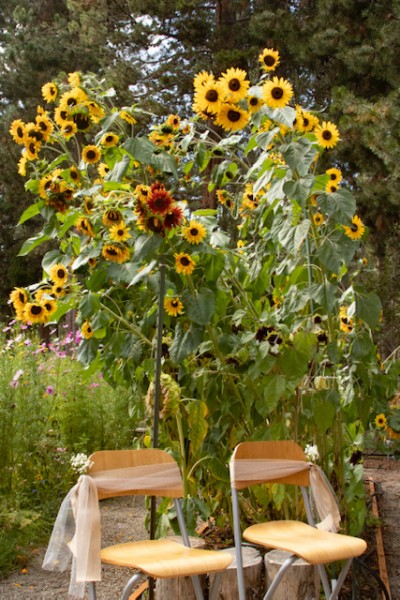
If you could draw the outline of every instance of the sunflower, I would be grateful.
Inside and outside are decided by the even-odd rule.
[[[49,271],[50,278],[53,283],[58,285],[65,286],[68,280],[68,272],[65,266],[61,263],[57,263],[52,265]]]
[[[195,91],[197,91],[203,87],[205,85],[211,83],[215,83],[215,80],[214,75],[205,71],[203,71],[199,73],[194,77],[193,83]]]
[[[313,221],[316,226],[319,226],[323,224],[325,220],[323,215],[319,212],[318,212],[313,215]]]
[[[62,128],[67,124],[71,122],[69,110],[62,106],[57,106],[54,111],[54,119],[57,125],[61,128]]]
[[[24,177],[26,177],[27,172],[26,169],[27,162],[28,160],[26,155],[24,154],[20,159],[18,162],[18,174]]]
[[[122,216],[121,214],[118,210],[110,209],[104,213],[102,220],[103,225],[107,226],[105,227],[110,227],[121,222],[122,220]]]
[[[87,99],[87,95],[82,88],[76,87],[64,93],[60,98],[59,105],[67,108],[70,110],[79,105],[83,103]]]
[[[176,271],[185,275],[190,275],[195,268],[195,263],[193,259],[188,254],[184,253],[175,254],[175,263]]]
[[[75,122],[70,120],[65,120],[67,121],[64,121],[60,129],[61,131],[61,135],[68,140],[78,132],[78,128]]]
[[[133,125],[137,123],[136,119],[133,117],[131,113],[126,110],[121,110],[119,114],[120,118],[129,124]]]
[[[98,123],[105,116],[105,112],[103,108],[95,102],[91,100],[83,102],[84,106],[89,112],[90,117],[91,119],[94,123]]]
[[[338,129],[333,123],[324,121],[315,128],[314,132],[316,136],[319,145],[324,148],[333,148],[338,142],[340,138]]]
[[[15,288],[10,294],[10,301],[12,302],[13,306],[16,311],[23,310],[24,307],[27,303],[29,299],[28,292],[23,288]]]
[[[88,145],[83,148],[82,153],[82,158],[86,163],[93,164],[97,163],[100,159],[101,157],[101,153],[98,147],[94,145]]]
[[[147,205],[150,211],[158,215],[162,215],[168,213],[171,208],[173,203],[173,199],[170,194],[165,188],[164,185],[157,182],[151,185],[150,192],[147,201]]]
[[[98,173],[103,179],[110,171],[110,167],[105,163],[100,163],[97,168]]]
[[[129,260],[130,256],[130,252],[128,246],[120,246],[116,244],[105,244],[102,249],[102,256],[108,261],[120,264],[125,262]]]
[[[375,419],[375,425],[380,429],[384,428],[386,426],[387,422],[387,420],[385,414],[381,413],[377,415]]]
[[[187,226],[182,229],[182,233],[184,238],[191,244],[198,244],[204,240],[206,236],[207,231],[203,224],[199,223],[198,221],[192,220]]]
[[[144,202],[147,202],[150,192],[150,186],[142,184],[138,184],[135,188],[134,193],[135,197]]]
[[[19,119],[12,121],[9,131],[14,141],[18,144],[24,144],[25,142],[26,130],[26,124],[21,120]]]
[[[265,48],[259,56],[259,61],[262,65],[263,69],[269,72],[275,70],[279,63],[280,59],[279,52],[275,50],[269,48]]]
[[[224,93],[220,82],[216,82],[213,80],[206,83],[195,92],[193,108],[197,113],[205,112],[211,114],[215,114],[219,111],[223,96]]]
[[[129,230],[126,224],[122,221],[120,223],[113,225],[110,229],[110,238],[114,241],[118,241],[122,242],[125,241],[131,237]]]
[[[48,314],[46,310],[42,304],[34,302],[28,302],[25,306],[23,312],[23,320],[28,323],[34,324],[35,323],[45,323],[48,319]]]
[[[346,333],[349,333],[353,331],[354,326],[354,322],[352,318],[348,317],[347,309],[345,306],[340,308],[339,318],[340,320],[340,330]]]
[[[27,141],[25,146],[26,154],[28,160],[32,161],[36,160],[39,156],[39,154],[41,147],[41,143],[37,141],[33,140],[28,140],[30,141]]]
[[[338,188],[338,185],[334,182],[329,181],[326,185],[325,187],[325,191],[329,193],[333,193],[337,192]]]
[[[52,288],[50,287],[43,287],[36,290],[34,296],[36,302],[41,302],[52,296]]]
[[[45,115],[37,115],[35,119],[35,121],[43,136],[43,141],[48,141],[53,131],[54,127],[50,119]]]
[[[81,328],[81,332],[83,336],[85,339],[89,339],[93,336],[94,332],[92,327],[89,321],[86,320],[82,325]]]
[[[223,103],[219,111],[215,120],[215,124],[220,126],[224,129],[228,131],[235,131],[239,130],[243,128],[248,124],[249,120],[249,113],[245,110],[235,105],[228,103]]]
[[[170,114],[167,119],[167,124],[171,126],[173,130],[175,130],[179,129],[180,124],[181,120],[179,116],[178,115]]]
[[[91,224],[87,218],[82,217],[78,219],[75,226],[78,232],[79,232],[86,236],[90,237],[94,237],[94,232],[92,227]]]
[[[40,304],[44,308],[47,315],[47,317],[49,317],[56,312],[57,308],[57,303],[55,299],[53,298],[46,298],[42,300]]]
[[[78,72],[72,72],[68,74],[68,82],[71,86],[75,88],[79,86],[80,86],[81,82],[80,73]]]
[[[178,206],[173,206],[171,210],[165,215],[163,224],[165,229],[169,230],[178,226],[181,225],[184,220],[184,214],[182,208]]]
[[[42,95],[45,101],[49,103],[55,102],[56,99],[58,94],[58,89],[57,85],[53,82],[49,82],[45,84],[44,84],[41,89]]]
[[[108,148],[114,147],[118,144],[119,140],[119,136],[115,133],[111,132],[108,132],[103,135],[100,140],[100,144],[105,147]]]
[[[52,295],[53,295],[58,298],[65,296],[66,292],[64,286],[57,283],[56,283],[52,286],[51,291]]]
[[[80,172],[75,166],[71,166],[71,167],[69,171],[69,177],[72,182],[75,183],[79,182],[80,178]]]
[[[326,169],[326,174],[328,174],[331,182],[338,184],[341,182],[342,178],[342,174],[340,170],[336,168],[331,168],[327,170]]]
[[[164,300],[164,307],[168,315],[175,317],[176,316],[183,313],[184,309],[184,307],[182,303],[179,298],[175,297],[176,298],[166,297]]]
[[[227,100],[234,103],[238,102],[246,96],[250,83],[251,82],[247,79],[247,74],[244,70],[235,68],[230,68],[224,73],[222,73],[218,81],[221,83],[221,87]]]
[[[283,108],[288,104],[293,95],[293,89],[291,84],[287,81],[285,79],[274,76],[271,80],[267,81],[262,87],[263,93],[263,98],[266,104],[271,108]]]
[[[262,98],[257,95],[253,94],[249,94],[246,98],[247,102],[248,110],[251,114],[253,114],[260,110],[264,103],[262,99]]]
[[[352,220],[352,225],[348,226],[344,226],[344,231],[347,236],[353,240],[358,240],[364,235],[365,227],[360,218],[356,214]]]
[[[389,426],[386,426],[385,429],[386,433],[387,433],[389,438],[393,440],[399,440],[400,438],[400,432],[396,431]]]
[[[318,125],[319,121],[318,117],[307,111],[303,111],[302,108],[299,113],[299,117],[296,123],[296,129],[302,132],[309,132],[313,131],[316,126]]]

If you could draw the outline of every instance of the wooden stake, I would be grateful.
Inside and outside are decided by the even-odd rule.
[[[372,511],[374,516],[377,520],[376,535],[376,542],[377,552],[379,571],[379,575],[387,590],[390,598],[392,598],[390,588],[384,551],[382,530],[380,522],[377,499],[376,496],[375,484],[372,478],[368,477],[366,478],[369,483],[369,489],[372,505]],[[385,596],[382,591],[382,598],[385,600]]]

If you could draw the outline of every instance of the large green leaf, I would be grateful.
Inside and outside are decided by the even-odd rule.
[[[213,291],[207,288],[201,288],[199,292],[195,294],[185,294],[184,299],[187,310],[187,315],[190,320],[198,325],[207,325],[211,320],[214,314],[215,308],[215,295]]]
[[[90,291],[83,296],[79,306],[79,310],[81,314],[81,316],[85,319],[90,317],[98,311],[100,310],[100,299],[98,295]]]
[[[265,377],[264,379],[263,398],[259,398],[256,402],[256,408],[262,417],[267,417],[277,406],[279,402],[283,397],[285,395],[287,383],[286,377],[283,374],[275,373]]]
[[[24,242],[17,256],[24,256],[30,253],[34,249],[52,238],[51,236],[41,233],[37,235],[30,238]]]
[[[305,176],[309,171],[309,169],[315,157],[316,153],[315,149],[309,140],[302,138],[301,139],[282,146],[281,151],[286,163],[289,165],[293,173],[298,172],[301,176]]]
[[[355,199],[351,192],[346,189],[340,189],[336,192],[332,193],[322,193],[317,196],[317,201],[319,206],[324,213],[339,223],[347,225],[350,224],[356,210],[356,204]]]
[[[197,454],[207,434],[208,428],[208,423],[206,418],[208,413],[208,408],[205,402],[198,400],[189,401],[187,408],[188,416],[189,414],[188,422],[190,433],[189,435],[193,454]]]
[[[137,137],[135,138],[129,138],[123,145],[123,147],[133,158],[141,163],[150,163],[152,159],[153,155],[157,148],[147,137]]]
[[[375,292],[366,292],[366,290],[360,286],[354,286],[355,299],[356,305],[356,316],[360,318],[372,328],[377,326],[381,316],[382,306],[381,300]]]
[[[128,169],[131,160],[129,156],[125,153],[120,161],[116,162],[111,172],[107,173],[107,181],[120,182],[125,175]]]
[[[178,364],[197,349],[203,339],[203,329],[191,325],[187,331],[180,327],[176,329],[174,340],[170,348],[170,354],[171,360]]]
[[[29,206],[22,214],[18,222],[19,225],[39,214],[41,210],[44,205],[44,201],[39,201]]]
[[[316,424],[317,428],[320,433],[325,434],[326,432],[332,424],[336,416],[336,408],[335,404],[326,399],[326,401],[319,401],[314,405],[313,410],[313,417]]]

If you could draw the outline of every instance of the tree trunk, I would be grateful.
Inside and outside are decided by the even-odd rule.
[[[320,596],[320,580],[317,568],[301,559],[299,559],[285,573],[273,597],[273,600],[286,600],[290,599],[303,600],[319,600]],[[270,586],[272,581],[282,565],[289,555],[286,551],[274,550],[267,553],[264,558],[266,577],[266,590]]]
[[[259,600],[262,596],[262,558],[259,552],[255,549],[250,547],[244,546],[242,549],[244,578],[245,582],[246,596],[246,600]],[[230,565],[221,575],[219,596],[218,594],[218,600],[237,600],[239,596],[237,578],[237,574],[235,554],[235,548],[229,548],[221,551],[230,553],[235,557]],[[212,586],[215,576],[214,574],[210,574],[210,587]]]

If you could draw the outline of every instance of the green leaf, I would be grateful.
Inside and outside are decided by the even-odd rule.
[[[170,354],[171,360],[178,364],[182,362],[187,356],[195,351],[203,340],[203,329],[197,328],[191,325],[186,332],[181,326],[177,328],[174,340],[170,348]]]
[[[332,193],[322,193],[317,195],[317,202],[323,213],[331,217],[335,221],[342,224],[349,225],[351,222],[356,210],[356,204],[354,196],[346,189],[340,189],[336,192]]]
[[[61,253],[58,249],[55,249],[50,251],[45,254],[42,260],[42,267],[45,272],[48,273],[51,266],[56,263],[63,263],[66,267],[69,263],[70,259],[71,258]]]
[[[267,417],[269,413],[273,411],[277,406],[282,397],[285,395],[287,382],[286,378],[283,374],[275,373],[274,374],[268,375],[264,378],[263,397],[262,399],[257,399],[256,404],[256,408],[262,417]]]
[[[44,201],[40,201],[33,204],[26,209],[22,214],[18,222],[19,225],[39,214],[41,210],[44,205]]]
[[[24,256],[30,253],[34,249],[40,245],[52,239],[52,237],[48,235],[42,233],[30,238],[24,242],[17,256]]]
[[[162,172],[172,174],[177,180],[179,177],[176,162],[174,157],[169,154],[165,153],[158,154],[153,154],[150,163],[155,169]]]
[[[366,292],[361,286],[354,286],[356,308],[355,315],[369,325],[371,328],[375,328],[378,324],[381,316],[382,306],[381,300],[375,292]]]
[[[317,428],[320,433],[325,434],[326,432],[332,424],[336,416],[336,406],[327,399],[326,401],[318,401],[313,408],[313,417],[316,424]]]
[[[134,257],[136,261],[141,261],[153,255],[158,249],[162,245],[163,239],[158,235],[152,235],[144,234],[137,238],[135,242],[134,249]]]
[[[184,299],[185,306],[187,307],[187,315],[190,320],[198,325],[205,325],[209,323],[214,315],[215,307],[215,295],[213,291],[207,288],[201,288],[197,294],[193,295],[185,294]]]
[[[83,296],[81,301],[79,305],[79,310],[84,320],[90,317],[98,311],[99,311],[101,306],[100,299],[98,295],[89,291],[88,293]]]
[[[151,162],[153,155],[157,148],[147,137],[138,137],[136,138],[129,138],[123,145],[123,147],[133,158],[141,163],[149,164]]]
[[[193,454],[197,454],[207,434],[208,428],[208,424],[206,417],[208,413],[208,409],[206,403],[197,399],[196,401],[190,401],[187,407],[188,415],[188,422],[190,433],[189,435]]]
[[[309,196],[310,196],[314,181],[314,177],[310,176],[295,181],[291,180],[286,182],[283,187],[283,190],[288,197],[297,201],[303,206]]]
[[[281,151],[286,162],[293,172],[298,172],[301,176],[305,176],[309,171],[309,169],[316,155],[316,151],[310,141],[302,137],[301,139],[281,147]]]
[[[76,354],[79,361],[85,365],[88,365],[96,358],[99,341],[93,337],[88,340],[83,340],[79,346]]]
[[[65,220],[62,226],[59,231],[58,236],[59,238],[63,237],[68,230],[75,225],[76,222],[79,216],[80,215],[76,212],[69,212],[67,215]]]
[[[137,283],[148,275],[157,265],[157,261],[153,259],[149,264],[142,268],[139,268],[134,276],[129,282],[129,286],[135,285]]]
[[[125,154],[120,161],[116,162],[111,172],[107,173],[107,181],[120,182],[125,175],[128,169],[131,160],[129,156]]]

